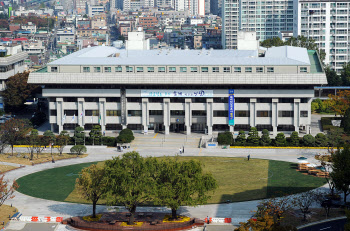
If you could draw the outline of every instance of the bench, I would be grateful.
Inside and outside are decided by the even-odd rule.
[[[327,172],[319,172],[315,174],[319,177],[328,177],[329,175],[329,173]]]
[[[19,212],[17,212],[9,219],[14,220],[18,220],[21,215],[21,213]]]

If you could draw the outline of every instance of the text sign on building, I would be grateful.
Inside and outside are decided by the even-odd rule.
[[[213,97],[213,90],[155,90],[149,89],[151,90],[141,90],[141,97]]]
[[[228,107],[229,124],[230,125],[234,125],[234,89],[229,89]]]

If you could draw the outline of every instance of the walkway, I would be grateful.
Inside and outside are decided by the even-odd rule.
[[[77,204],[52,201],[32,197],[16,192],[14,199],[6,201],[6,204],[13,204],[14,207],[18,208],[21,213],[26,216],[62,216],[66,218],[72,216],[77,216],[91,214],[91,205]],[[233,157],[246,157],[249,153],[252,158],[271,159],[284,161],[297,162],[297,158],[302,155],[307,157],[313,164],[318,162],[312,157],[316,154],[326,152],[326,150],[310,149],[208,149],[186,148],[184,156],[210,156]],[[192,207],[184,206],[178,211],[182,214],[194,217],[203,218],[207,216],[212,217],[228,217],[233,218],[233,224],[245,221],[251,217],[251,211],[255,210],[259,201],[244,202],[225,204],[215,204]],[[56,163],[48,163],[32,166],[28,166],[8,173],[4,176],[10,180],[14,180],[28,174],[48,169],[64,166],[87,162],[102,161],[122,154],[114,148],[103,148],[96,146],[88,148],[89,157],[83,158],[57,161]],[[178,152],[178,148],[151,148],[147,149],[133,148],[143,156],[153,156],[174,155]],[[137,211],[170,211],[169,209],[160,207],[145,208],[140,206]],[[114,208],[104,206],[97,206],[98,212],[109,211]],[[121,212],[126,209],[120,207]],[[67,152],[70,147],[66,147]]]

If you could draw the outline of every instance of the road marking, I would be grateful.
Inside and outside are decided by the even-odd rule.
[[[332,227],[330,226],[328,227],[326,227],[319,230],[321,231],[322,230],[329,229]]]
[[[157,138],[156,137],[158,134],[157,132],[153,138]]]

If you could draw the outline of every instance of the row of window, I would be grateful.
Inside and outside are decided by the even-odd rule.
[[[185,73],[189,72],[196,73],[196,72],[207,73],[210,71],[213,73],[220,73],[220,67],[178,67],[180,68],[174,67],[156,67],[158,68],[152,67],[141,67],[125,66],[125,72],[130,73],[142,73],[144,72],[153,73],[157,70],[158,73],[165,73],[167,68],[167,73],[177,73],[175,72]],[[230,72],[238,73],[242,73],[244,69],[244,73],[253,73],[253,67],[233,67],[233,69],[230,67],[222,67],[222,73],[232,73]],[[93,69],[90,67],[83,67],[83,73],[93,72],[98,73],[102,72],[102,67],[93,67]],[[255,67],[255,73],[264,73],[264,67]],[[114,68],[114,72],[123,72],[123,66],[118,66]],[[112,73],[112,67],[103,67],[105,73]],[[267,73],[274,73],[275,70],[274,67],[267,67],[266,70]],[[58,67],[51,67],[51,72],[58,72]],[[307,72],[307,67],[300,67],[300,72]]]
[[[250,110],[236,110],[235,113],[235,117],[250,117]],[[278,117],[294,117],[294,111],[278,111]],[[218,111],[213,111],[213,117],[228,117],[228,111],[224,110]],[[135,116],[139,117],[142,116],[142,110],[128,110],[128,116],[131,117]],[[106,110],[106,116],[121,116],[121,110]],[[272,117],[272,111],[257,111],[257,117]],[[205,110],[192,110],[192,116],[207,116],[207,111]],[[171,110],[170,112],[171,116],[184,116],[186,111],[182,110]],[[99,116],[99,110],[85,110],[85,116]],[[67,116],[78,116],[78,110],[64,110],[64,114]],[[150,110],[149,113],[150,116],[163,116],[163,110]],[[308,117],[308,111],[300,111],[300,117]],[[57,116],[57,110],[50,110],[51,116]]]

